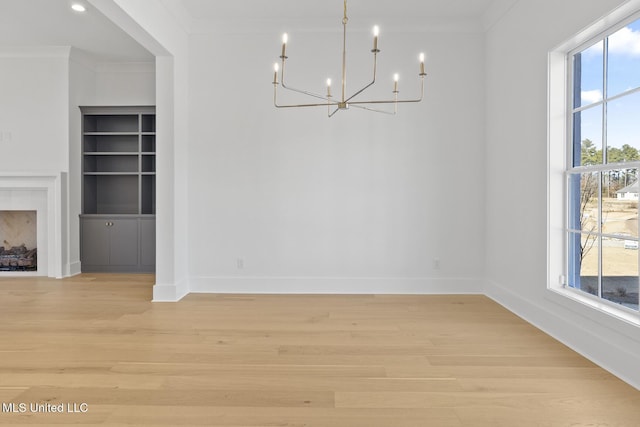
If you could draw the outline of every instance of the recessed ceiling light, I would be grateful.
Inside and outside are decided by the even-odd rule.
[[[85,6],[82,6],[84,5],[77,3],[73,3],[71,7],[74,11],[79,12],[85,12],[86,10]]]

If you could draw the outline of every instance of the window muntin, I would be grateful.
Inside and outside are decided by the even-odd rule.
[[[638,312],[640,299],[638,197],[640,193],[638,181],[640,162],[640,20],[636,20],[572,53],[572,109],[570,117],[572,134],[567,184],[568,206],[566,226],[567,232],[567,266],[568,286]]]

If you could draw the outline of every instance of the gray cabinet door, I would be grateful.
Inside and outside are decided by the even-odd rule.
[[[109,224],[108,220],[102,219],[93,219],[83,218],[81,221],[81,247],[82,263],[88,265],[100,265],[104,266],[109,265],[110,254],[109,241]]]
[[[81,220],[81,254],[82,268],[84,272],[129,272],[140,271],[140,244],[139,221],[138,217],[126,218],[103,216],[98,217],[84,216]]]
[[[138,255],[138,219],[113,219],[109,228],[110,236],[109,246],[110,260],[110,265],[115,266],[135,266],[139,264]]]

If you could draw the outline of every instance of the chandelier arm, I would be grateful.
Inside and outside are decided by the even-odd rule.
[[[324,96],[306,91],[304,90],[296,89],[288,86],[282,85],[284,89],[299,93],[310,96],[316,98],[326,100],[326,96]],[[320,105],[327,105],[325,104],[317,104]]]
[[[329,104],[325,103],[319,103],[317,104],[289,104],[285,105],[279,104],[275,104],[273,105],[277,108],[289,108],[310,107],[325,107]],[[332,103],[328,105],[339,105],[336,103]]]
[[[419,98],[413,99],[397,100],[399,99],[391,100],[365,101],[358,101],[350,102],[349,105],[352,106],[362,105],[369,104],[382,104],[405,103],[415,103],[419,102],[423,100],[424,92],[424,79],[422,76],[421,81],[421,92]]]
[[[340,108],[336,108],[333,112],[330,112],[330,108],[328,108],[328,118],[330,118],[334,115],[340,110]]]
[[[328,103],[307,104],[277,104],[277,101],[274,100],[274,106],[277,108],[289,108],[310,107],[326,107],[327,105],[331,106],[332,105],[336,106],[339,104],[335,103],[326,104]]]
[[[346,98],[345,102],[348,102],[355,97],[370,87],[376,82],[377,66],[377,52],[374,51],[374,61],[373,74],[373,78],[371,82],[367,85],[352,95],[347,99]]]
[[[321,95],[307,91],[299,89],[294,88],[286,85],[285,82],[285,61],[283,58],[282,62],[281,77],[281,85],[284,89],[303,94],[309,96],[317,98],[327,100],[326,96]]]
[[[373,112],[381,113],[389,115],[395,115],[397,112],[397,108],[394,108],[394,111],[386,111],[381,109],[377,109],[360,105],[355,105],[351,102],[349,105],[359,109],[365,110]]]
[[[421,99],[412,99],[408,100],[385,100],[367,101],[363,101],[351,102],[347,105],[356,107],[358,106],[376,104],[385,104],[408,103],[416,103],[421,101]]]
[[[327,98],[322,98],[328,101],[325,103],[321,103],[299,104],[278,104],[277,99],[277,88],[278,84],[274,82],[274,95],[273,100],[275,108],[282,108],[305,107],[312,107],[332,105],[338,105],[338,103],[334,102]]]
[[[332,101],[326,98],[323,99],[327,99],[327,102],[323,103],[297,104],[278,104],[277,99],[277,84],[274,84],[274,106],[277,108],[285,108],[304,107],[308,107],[331,106],[337,106],[339,103]]]

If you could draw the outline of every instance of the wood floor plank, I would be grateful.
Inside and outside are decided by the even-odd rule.
[[[189,295],[177,304],[151,303],[153,275],[86,274],[63,280],[40,278],[0,278],[0,399],[5,410],[0,414],[0,425],[244,426],[401,427],[566,426],[570,425],[637,426],[640,415],[640,391],[634,389],[487,298],[479,295]],[[88,411],[81,413],[18,413],[7,410],[19,404],[88,404]]]
[[[152,412],[148,407],[119,407],[108,420],[117,424],[131,423],[135,425],[157,425],[161,426],[184,425],[197,425],[223,427],[263,427],[268,426],[301,427],[421,427],[428,425],[443,427],[459,427],[463,424],[453,410],[447,409],[378,410],[370,410],[365,413],[359,410],[336,408],[271,408],[255,407],[246,409],[233,407],[164,407]]]

